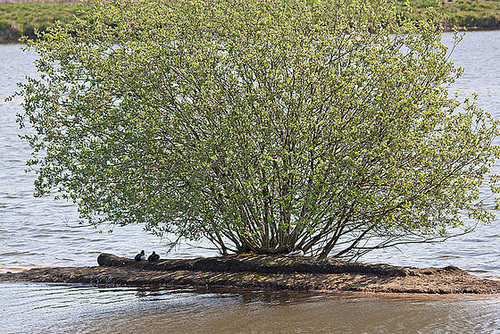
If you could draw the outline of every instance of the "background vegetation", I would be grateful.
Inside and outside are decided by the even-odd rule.
[[[19,2],[13,3],[0,2],[0,41],[15,41],[24,35],[31,39],[35,38],[34,30],[44,31],[56,21],[68,22],[75,16],[81,15],[81,10],[85,10],[86,6],[84,4],[70,1],[38,1],[38,3]]]
[[[31,39],[35,38],[34,29],[44,31],[57,20],[68,22],[75,16],[81,15],[80,11],[84,11],[87,7],[89,0],[13,0],[0,2],[0,41],[15,41],[24,35]],[[417,19],[421,17],[423,13],[431,7],[438,8],[447,18],[443,24],[447,29],[456,26],[463,28],[496,29],[500,28],[500,0],[408,0]],[[406,4],[407,0],[398,0],[402,6]]]
[[[431,0],[409,0],[416,17],[420,17],[424,11],[428,10],[430,7],[439,8],[439,11],[447,18],[443,25],[449,28],[456,26],[460,28],[484,28],[496,29],[500,28],[500,0],[443,0],[439,1]],[[407,0],[397,0],[403,5]]]

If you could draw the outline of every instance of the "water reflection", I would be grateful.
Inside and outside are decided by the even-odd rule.
[[[223,333],[452,333],[492,333],[500,329],[500,297],[453,297],[431,296],[362,296],[349,294],[324,296],[301,292],[230,291],[226,290],[109,288],[101,288],[88,286],[2,283],[0,287],[0,299],[2,303],[2,324],[0,329],[9,333]]]

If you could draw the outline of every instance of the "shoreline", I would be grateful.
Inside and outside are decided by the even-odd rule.
[[[162,260],[157,263],[140,262],[103,253],[98,258],[99,267],[60,267],[36,268],[21,272],[0,274],[0,282],[29,282],[90,284],[100,286],[165,287],[190,287],[244,289],[308,291],[321,294],[344,293],[369,293],[456,295],[500,295],[500,281],[479,278],[453,266],[442,268],[422,268],[393,266],[381,264],[373,265],[358,263],[348,263],[332,259],[321,260],[307,257],[289,258],[282,256],[244,255],[232,255],[221,257],[173,260]]]
[[[10,27],[4,31],[0,26],[0,45],[9,44],[26,44],[26,41],[21,40],[23,36],[27,36],[27,40],[35,40],[34,31],[35,28],[29,27],[30,32],[26,34],[19,30],[13,29]],[[457,27],[457,31],[462,33],[466,32],[487,31],[496,31],[500,30],[500,26],[495,25],[490,27],[472,26],[465,26]],[[453,28],[449,27],[445,27],[442,32],[444,33],[453,32]],[[44,31],[47,29],[45,28],[40,31]]]
[[[91,2],[83,0],[50,0],[46,1],[34,0],[11,0],[0,2],[0,43],[19,42],[20,37],[25,36],[29,39],[36,39],[35,30],[45,31],[57,21],[69,24],[75,17],[83,17]],[[450,0],[437,10],[445,16],[441,24],[444,32],[451,31],[455,25],[459,31],[477,31],[500,30],[500,4],[489,0],[482,0],[478,3],[461,2],[456,0]],[[414,18],[418,19],[430,7],[435,5],[418,0],[410,0],[414,13]]]

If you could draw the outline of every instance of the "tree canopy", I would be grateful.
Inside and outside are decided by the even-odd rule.
[[[171,233],[188,239],[207,238],[224,254],[231,252],[281,253],[300,248],[311,255],[355,258],[372,249],[448,236],[448,229],[463,225],[464,217],[486,223],[493,218],[479,200],[479,189],[499,150],[492,142],[497,133],[497,123],[471,100],[460,103],[447,89],[461,73],[449,58],[449,51],[441,42],[441,31],[434,15],[417,22],[386,0],[232,0],[202,1],[112,0],[95,3],[86,14],[68,25],[59,24],[30,44],[40,55],[37,65],[42,77],[29,79],[22,87],[25,113],[19,117],[21,125],[30,123],[36,131],[25,136],[33,148],[33,159],[28,162],[39,175],[35,184],[37,195],[53,192],[78,204],[81,218],[93,224],[109,223],[120,225],[139,223],[155,234]]]

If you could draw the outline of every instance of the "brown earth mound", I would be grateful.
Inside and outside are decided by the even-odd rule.
[[[99,267],[82,267],[36,268],[25,272],[0,274],[0,281],[16,281],[70,283],[81,283],[102,285],[153,286],[190,286],[303,290],[331,292],[352,291],[365,292],[462,294],[466,293],[483,294],[500,294],[500,281],[480,279],[456,267],[434,268],[422,269],[410,267],[402,267],[379,264],[375,265],[356,263],[348,263],[332,259],[321,260],[307,257],[292,258],[280,256],[246,255],[236,255],[220,257],[176,260],[163,260],[157,263],[150,263],[146,261],[137,262],[131,259],[123,258],[108,254],[101,254],[98,258]]]

